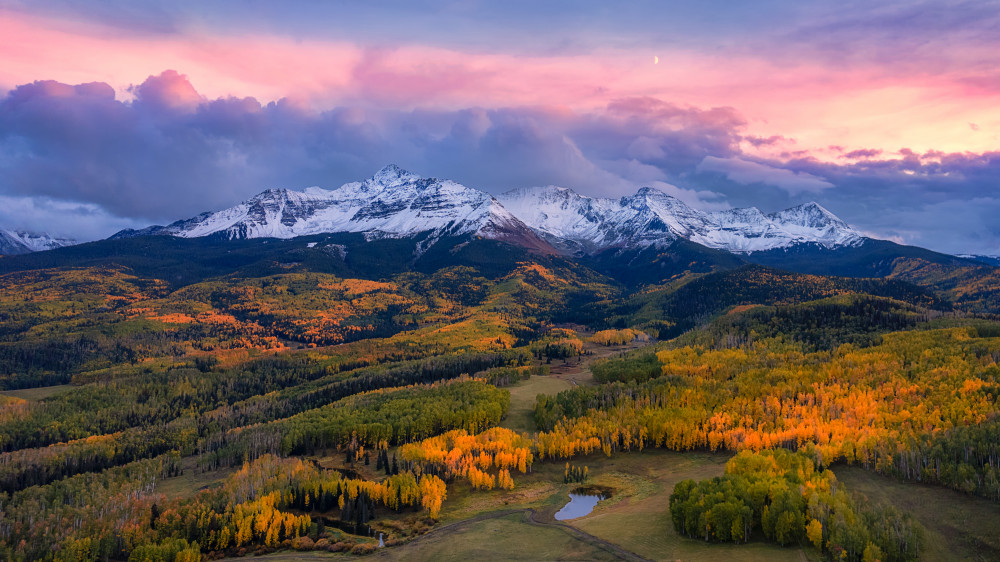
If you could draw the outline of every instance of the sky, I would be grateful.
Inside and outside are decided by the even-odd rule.
[[[233,205],[267,188],[335,187],[370,176],[388,163],[495,193],[518,187],[555,184],[592,196],[618,197],[651,185],[704,210],[757,206],[766,213],[815,200],[867,235],[951,253],[1000,254],[1000,37],[1000,1],[688,1],[367,1],[0,0],[0,207],[0,228],[26,229],[91,241],[125,228],[165,223]]]

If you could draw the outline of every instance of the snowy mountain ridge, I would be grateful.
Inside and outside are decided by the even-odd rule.
[[[334,190],[312,187],[305,190],[269,189],[231,208],[216,212],[209,212],[165,226],[156,226],[136,231],[121,231],[116,237],[156,234],[190,238],[219,235],[232,239],[273,237],[284,239],[323,233],[346,232],[364,233],[370,239],[389,237],[408,237],[429,232],[431,241],[444,236],[475,235],[514,243],[550,253],[555,251],[536,236],[530,228],[511,214],[490,194],[447,180],[421,177],[390,164],[367,180],[348,183]]]
[[[783,248],[803,243],[816,243],[828,248],[858,245],[864,238],[843,221],[814,201],[767,215],[754,207],[705,212],[694,209],[678,199],[652,188],[642,188],[636,194],[618,199],[594,198],[578,194],[567,188],[549,187],[516,189],[498,196],[499,201],[513,213],[558,247],[590,253],[607,248],[669,244],[680,237],[713,248],[738,253],[745,253]]]
[[[472,235],[509,242],[548,253],[586,255],[612,248],[666,246],[682,238],[713,248],[739,253],[785,248],[801,243],[817,243],[829,248],[860,244],[863,238],[846,223],[814,202],[766,215],[754,207],[703,213],[664,192],[644,186],[633,195],[616,199],[587,197],[564,187],[519,188],[497,196],[447,180],[421,177],[390,164],[365,181],[348,183],[332,191],[315,187],[303,190],[269,189],[231,208],[206,213],[168,225],[119,232],[115,237],[155,234],[191,238],[213,235],[234,239],[271,237],[286,238],[324,233],[345,232],[364,233],[367,238],[410,237],[429,232],[424,249],[442,236]]]
[[[53,249],[76,244],[75,240],[50,236],[45,233],[37,233],[18,230],[12,230],[0,229],[0,255],[16,255]]]

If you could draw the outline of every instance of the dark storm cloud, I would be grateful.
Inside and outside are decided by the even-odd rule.
[[[745,185],[762,184],[776,187],[786,192],[792,197],[803,194],[815,194],[835,186],[831,183],[809,173],[798,172],[740,158],[719,158],[712,156],[706,156],[696,168],[698,172],[714,172],[722,174],[728,179],[734,182]]]
[[[106,85],[69,86],[52,82],[38,82],[16,88],[0,104],[0,149],[4,153],[2,190],[5,195],[42,196],[95,203],[120,216],[165,216],[180,209],[177,200],[193,183],[216,186],[213,190],[223,196],[243,171],[231,160],[233,141],[198,124],[198,112],[187,112],[185,93],[174,85],[178,97],[170,98],[169,85],[153,80],[137,89],[135,103],[126,104],[116,100],[112,89]]]
[[[19,86],[0,101],[0,149],[4,155],[0,192],[8,196],[38,196],[96,204],[117,216],[164,222],[231,204],[269,187],[337,186],[366,176],[391,161],[427,174],[451,177],[491,191],[542,183],[572,185],[585,191],[628,190],[628,179],[604,169],[599,162],[642,160],[665,171],[690,169],[707,154],[732,154],[743,121],[730,109],[684,109],[650,99],[620,101],[602,115],[582,115],[543,109],[513,109],[405,112],[343,108],[317,113],[283,100],[265,105],[252,98],[204,99],[181,74],[169,70],[132,88],[133,102],[116,101],[113,89],[105,84],[68,85],[49,81]],[[667,180],[666,173],[652,179]]]
[[[895,155],[881,154],[877,151],[857,151],[862,159],[851,164],[834,164],[807,158],[774,164],[791,171],[824,178],[837,187],[817,196],[818,200],[859,228],[875,235],[946,252],[1000,253],[1000,189],[1000,152],[979,154],[930,151],[921,154],[903,148]]]
[[[589,144],[599,148],[609,159],[620,153],[621,141],[627,141],[629,156],[678,174],[695,166],[707,155],[725,156],[737,154],[741,131],[747,125],[745,120],[734,108],[724,107],[705,109],[680,106],[657,99],[647,97],[622,99],[611,103],[606,114],[594,118],[588,127],[581,127],[579,131]],[[613,131],[617,137],[607,138],[607,131]],[[636,140],[645,141],[641,147],[635,147]]]

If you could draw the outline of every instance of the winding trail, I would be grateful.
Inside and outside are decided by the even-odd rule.
[[[606,551],[619,559],[637,562],[651,562],[650,560],[610,542],[585,532],[568,524],[556,521],[542,521],[537,518],[538,514],[534,508],[523,508],[497,511],[483,514],[468,519],[439,526],[407,543],[411,544],[430,536],[438,536],[451,534],[470,524],[521,513],[525,523],[536,526],[558,528],[576,539]]]

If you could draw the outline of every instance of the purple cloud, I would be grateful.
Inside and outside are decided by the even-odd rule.
[[[857,149],[841,155],[840,157],[846,159],[851,159],[855,160],[860,159],[869,159],[874,158],[882,154],[883,151],[879,149]]]
[[[365,177],[390,161],[427,176],[447,177],[494,193],[514,187],[550,184],[565,185],[590,195],[621,196],[643,185],[658,186],[701,208],[756,205],[769,212],[814,199],[862,230],[939,250],[955,252],[1000,252],[1000,234],[982,209],[993,209],[1000,168],[1000,153],[880,152],[871,149],[841,150],[845,158],[834,163],[817,160],[805,151],[789,152],[780,159],[754,158],[740,151],[742,141],[765,146],[787,142],[779,138],[758,139],[745,136],[746,120],[733,108],[694,108],[647,97],[618,100],[603,110],[584,113],[539,107],[525,108],[393,111],[344,106],[319,113],[286,100],[264,103],[252,98],[205,99],[182,75],[169,70],[132,88],[133,101],[116,99],[114,89],[103,83],[71,85],[45,80],[19,86],[0,99],[0,198],[8,212],[0,212],[0,226],[33,228],[86,239],[104,236],[122,227],[166,222],[231,205],[269,187],[333,187]]]
[[[0,101],[0,148],[3,154],[0,196],[37,197],[98,205],[113,216],[133,220],[166,221],[229,205],[269,187],[335,186],[367,176],[388,162],[396,162],[425,174],[444,176],[495,191],[526,185],[566,184],[586,192],[624,194],[638,187],[626,163],[633,161],[656,166],[658,174],[640,173],[641,181],[667,181],[668,171],[689,169],[707,154],[733,154],[744,121],[732,110],[683,108],[652,99],[622,100],[600,114],[573,114],[541,108],[471,109],[452,111],[392,111],[344,107],[318,113],[283,100],[265,105],[252,98],[204,99],[183,75],[169,70],[130,89],[135,100],[118,100],[107,84],[68,85],[50,81],[18,86]]]
[[[729,179],[737,183],[747,185],[759,183],[772,185],[785,191],[790,195],[794,196],[806,193],[817,193],[835,186],[821,177],[806,173],[780,168],[739,158],[720,158],[712,156],[706,156],[696,168],[697,172],[714,172],[723,174]]]
[[[772,146],[779,144],[786,143],[794,144],[794,139],[790,139],[781,135],[774,135],[767,137],[763,137],[751,135],[746,135],[742,139],[755,147]]]

